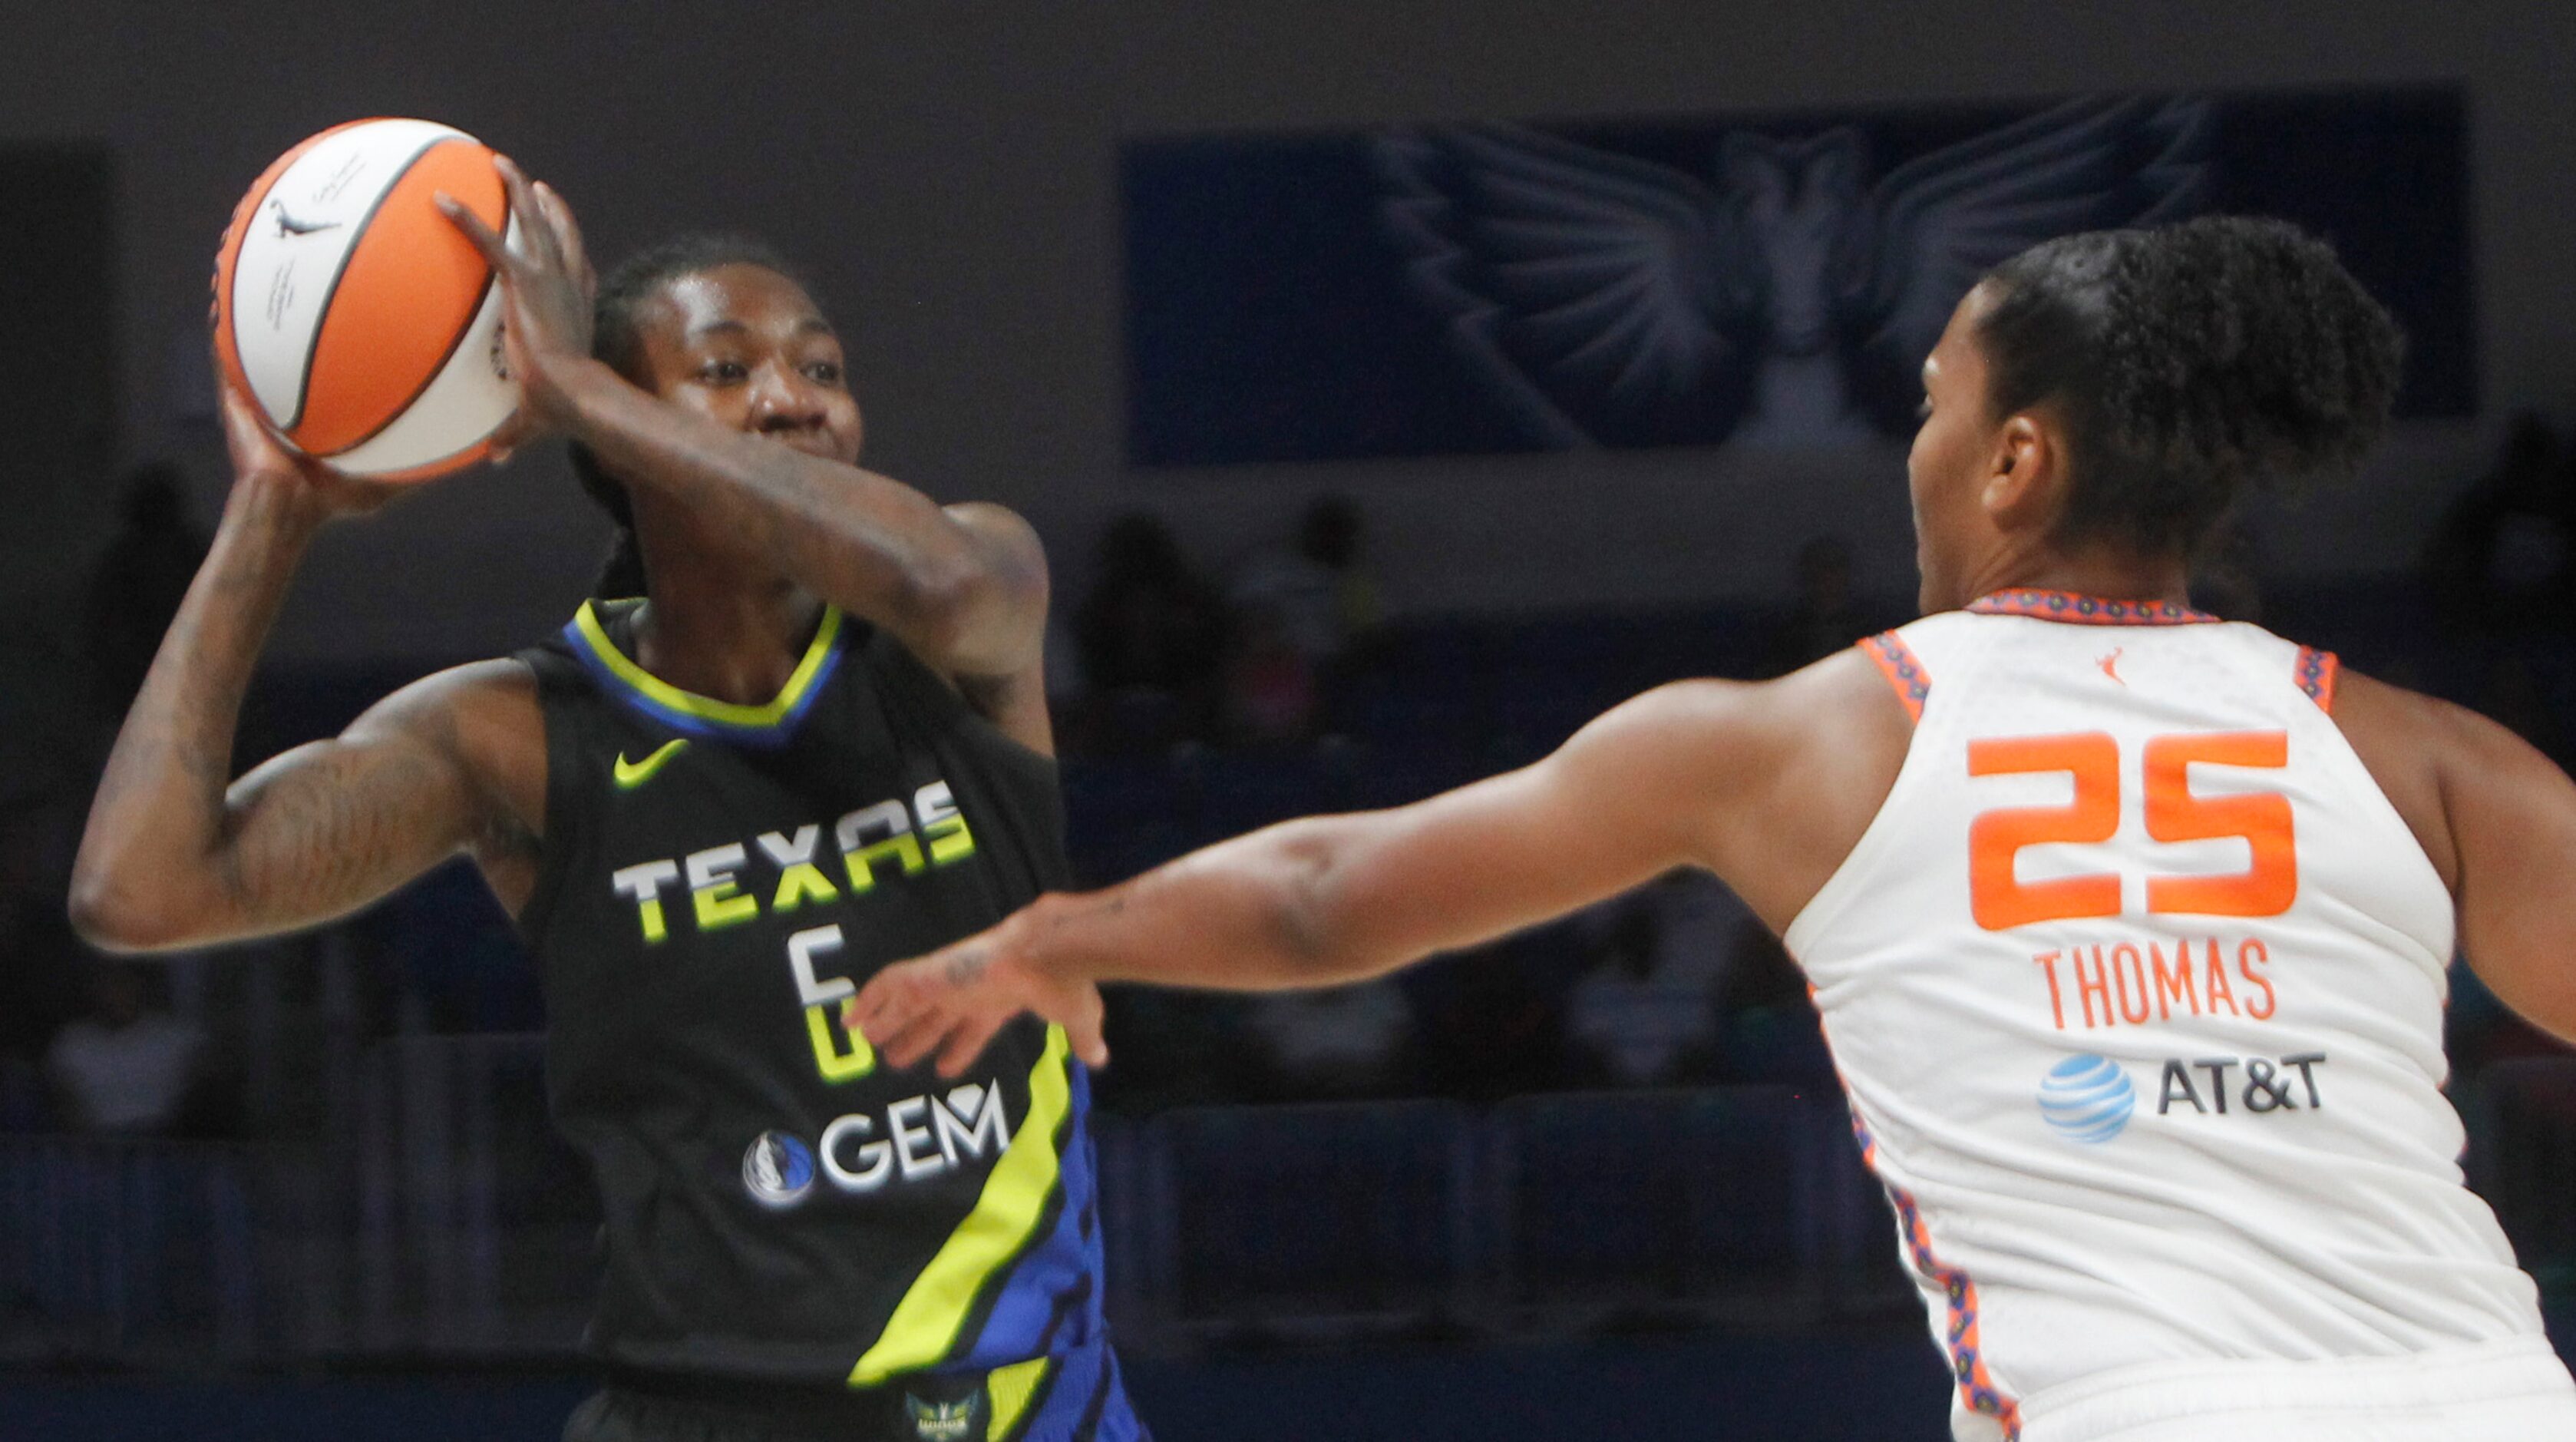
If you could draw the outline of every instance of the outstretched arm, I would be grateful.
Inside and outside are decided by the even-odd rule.
[[[1087,1061],[1105,1060],[1095,982],[1122,981],[1247,990],[1314,987],[1374,976],[1434,953],[1474,945],[1615,894],[1679,865],[1721,866],[1737,848],[1733,834],[1774,787],[1794,738],[1778,688],[1693,681],[1661,688],[1611,710],[1539,764],[1394,810],[1296,820],[1218,844],[1103,892],[1044,898],[993,929],[875,976],[849,1005],[849,1020],[898,1066],[936,1052],[942,1073],[957,1074],[1011,1016],[1025,1009],[1066,1025]]]
[[[2438,775],[2450,844],[2455,853],[2459,949],[2482,981],[2518,1015],[2565,1041],[2576,1043],[2576,966],[2567,947],[2572,899],[2576,899],[2576,782],[2538,750],[2499,724],[2461,708],[2429,702],[2443,713],[2437,722],[2445,739]]]
[[[660,402],[591,356],[590,274],[577,227],[561,198],[504,160],[500,165],[522,228],[506,243],[470,212],[449,204],[447,212],[492,262],[506,291],[508,345],[527,397],[527,429],[562,430],[590,448],[613,475],[681,501],[722,531],[744,537],[812,592],[887,629],[932,668],[958,678],[1005,678],[1031,672],[1039,661],[1049,589],[1043,551],[1028,524],[1003,507],[974,504],[943,507],[915,489],[857,466],[803,453]]]
[[[2571,897],[2576,897],[2576,784],[2547,756],[2505,727],[2471,710],[2345,670],[2335,687],[2333,717],[2380,788],[2400,815],[2454,899],[2458,950],[2483,982],[2518,1015],[2563,1039],[2576,1043],[2576,971],[2566,945]]]
[[[186,596],[115,743],[84,833],[68,902],[75,926],[93,943],[118,952],[167,949],[245,938],[320,922],[372,901],[460,849],[475,849],[497,877],[534,844],[474,757],[506,750],[518,729],[518,754],[543,760],[525,669],[505,662],[465,668],[417,683],[368,711],[339,739],[296,748],[227,786],[238,708],[262,645],[310,539],[331,516],[380,505],[386,495],[290,457],[267,438],[243,401],[227,393],[224,416],[239,475],[210,553]]]

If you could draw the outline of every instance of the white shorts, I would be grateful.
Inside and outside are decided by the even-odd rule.
[[[2544,1338],[2532,1337],[2411,1355],[2308,1362],[2234,1362],[2151,1364],[2057,1387],[2021,1403],[2019,1442],[2576,1442],[2576,1383]]]

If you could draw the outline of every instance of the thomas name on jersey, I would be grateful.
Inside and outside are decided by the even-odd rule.
[[[2271,1020],[2278,1008],[2274,984],[2267,974],[2272,953],[2263,940],[2249,936],[2223,944],[2220,937],[2143,939],[2133,942],[2074,944],[2032,955],[2032,962],[2043,976],[2055,1030],[2090,1029],[2172,1020],[2175,1016],[2230,1015],[2258,1021]]]

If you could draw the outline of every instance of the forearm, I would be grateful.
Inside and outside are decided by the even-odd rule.
[[[1287,822],[1196,852],[1117,886],[1086,894],[1049,896],[1011,920],[1000,938],[1005,950],[1024,956],[1039,970],[1070,980],[1258,991],[1337,985],[1380,975],[1432,950],[1348,921],[1343,885],[1367,819],[1356,816],[1327,816]]]
[[[73,879],[72,908],[85,931],[113,941],[119,931],[147,941],[170,902],[221,882],[215,866],[225,828],[225,797],[239,708],[255,663],[321,516],[288,485],[253,474],[238,482],[211,548],[164,639],[114,744],[86,827]]]
[[[973,650],[980,619],[1020,598],[1032,578],[1011,574],[998,555],[932,499],[901,482],[724,427],[656,400],[595,361],[571,370],[562,387],[569,403],[568,431],[618,477],[668,497],[777,562],[792,579],[847,610],[888,626],[935,659]]]

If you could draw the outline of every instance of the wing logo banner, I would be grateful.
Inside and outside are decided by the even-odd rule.
[[[2455,89],[2268,96],[2089,96],[2013,108],[1559,127],[1493,122],[1401,126],[1371,133],[1139,142],[1124,155],[1132,459],[1162,464],[1688,444],[1808,447],[1878,442],[1910,431],[1919,366],[1960,297],[1993,265],[2039,241],[2080,231],[2164,223],[2217,210],[2279,214],[2325,233],[2408,328],[2419,374],[2403,409],[2454,414],[2474,408],[2466,259],[2462,104]],[[2400,186],[2408,207],[2372,204]]]

